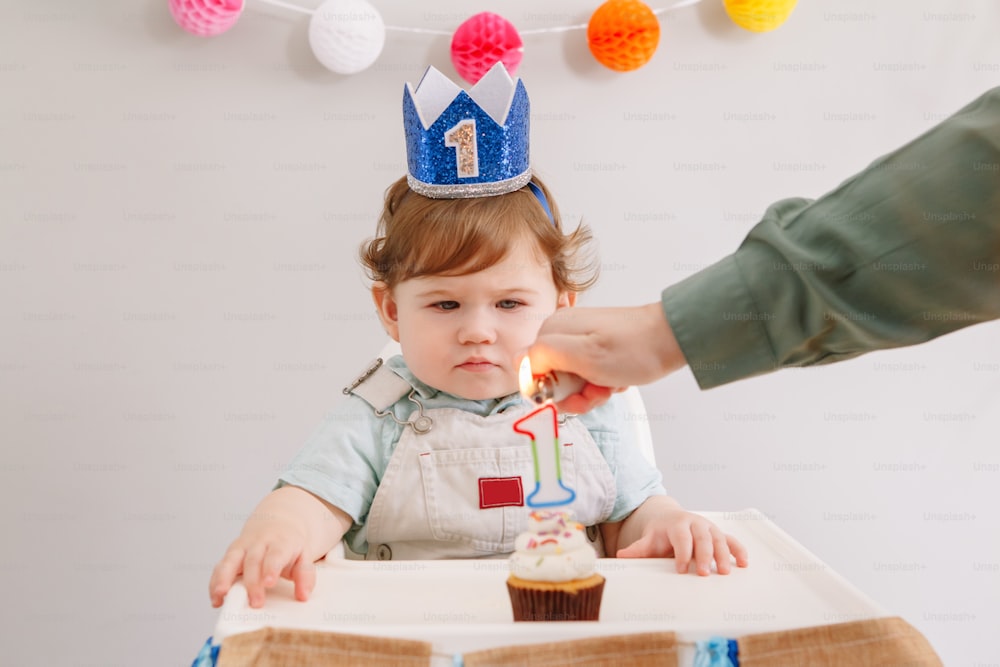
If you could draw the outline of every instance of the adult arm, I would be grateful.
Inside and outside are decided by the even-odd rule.
[[[703,389],[792,366],[808,366],[848,359],[871,351],[920,343],[966,326],[1000,317],[1000,88],[993,89],[910,143],[880,159],[818,200],[789,199],[774,203],[733,254],[661,292],[661,303],[629,308],[562,308],[546,321],[529,353],[536,373],[555,369],[575,371],[593,383],[561,404],[563,408],[580,412],[607,399],[610,387],[647,383],[688,364]]]
[[[670,328],[702,389],[790,366],[809,366],[852,358],[870,351],[916,344],[970,325],[1000,316],[1000,88],[990,91],[910,143],[872,163],[869,167],[818,200],[790,199],[773,204],[734,254],[662,292],[662,307]]]

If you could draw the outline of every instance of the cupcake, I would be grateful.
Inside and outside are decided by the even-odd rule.
[[[509,559],[510,571],[507,583],[515,621],[567,621],[598,620],[605,578],[595,572],[597,554],[585,536],[584,526],[573,520],[570,513],[563,511],[533,511],[529,518],[529,530],[515,538],[515,551]]]

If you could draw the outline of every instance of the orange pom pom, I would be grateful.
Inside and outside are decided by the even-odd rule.
[[[608,0],[595,11],[588,24],[587,35],[589,47],[595,58],[602,64],[611,69],[618,71],[631,71],[645,65],[652,57],[658,45],[660,30],[659,22],[650,8],[638,0]]]

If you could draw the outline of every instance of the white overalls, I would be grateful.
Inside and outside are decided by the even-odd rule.
[[[513,423],[532,409],[528,403],[514,405],[497,414],[484,417],[454,408],[423,409],[411,385],[383,365],[349,389],[367,402],[385,419],[396,419],[388,408],[407,395],[415,408],[405,420],[402,434],[378,487],[367,518],[368,560],[461,558],[507,555],[513,551],[515,537],[525,529],[531,508],[525,505],[525,498],[535,486],[530,438],[512,430]],[[610,517],[616,497],[616,485],[613,473],[586,428],[572,416],[559,425],[562,481],[576,492],[576,499],[566,507],[588,528],[588,537],[603,556],[603,549],[596,526]]]

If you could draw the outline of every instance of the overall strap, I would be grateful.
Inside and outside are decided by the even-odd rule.
[[[381,418],[388,417],[401,426],[410,426],[418,436],[428,432],[433,428],[433,419],[425,415],[423,406],[416,396],[416,390],[405,380],[396,374],[378,357],[363,373],[342,391],[346,394],[353,394],[364,400],[374,409],[375,415]],[[417,408],[416,416],[408,419],[400,419],[389,408],[404,397],[407,397]]]
[[[379,357],[357,378],[349,385],[343,389],[343,394],[353,394],[361,398],[372,406],[377,413],[381,414],[388,408],[411,392],[412,388],[410,384],[391,370]]]

